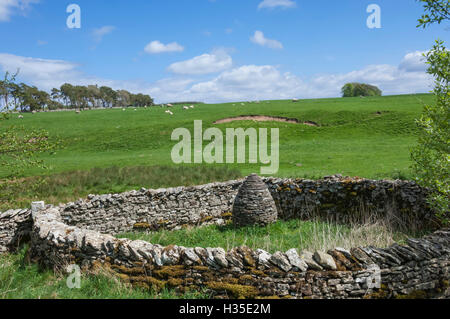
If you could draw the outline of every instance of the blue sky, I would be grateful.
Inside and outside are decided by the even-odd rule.
[[[20,79],[47,90],[65,83],[106,85],[150,94],[159,102],[198,100],[209,102],[264,99],[333,97],[339,95],[342,85],[350,81],[362,81],[377,85],[387,94],[428,92],[431,84],[420,54],[430,48],[436,38],[449,41],[449,24],[431,26],[425,30],[416,28],[417,20],[423,12],[422,6],[414,0],[319,0],[315,1],[293,0],[79,0],[0,0],[0,69],[12,71],[20,67]],[[69,29],[66,24],[67,17],[66,8],[71,2],[81,7],[81,29]],[[366,21],[370,14],[365,11],[370,4],[377,4],[381,9],[381,29],[368,29]]]

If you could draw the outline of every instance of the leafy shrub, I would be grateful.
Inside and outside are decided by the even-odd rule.
[[[441,221],[444,225],[449,223],[450,167],[450,88],[449,84],[450,76],[450,51],[446,49],[442,41],[436,41],[436,45],[426,54],[427,62],[430,66],[427,72],[433,76],[435,80],[435,86],[434,93],[436,97],[436,105],[426,105],[421,118],[416,121],[420,129],[418,146],[412,150],[412,158],[414,162],[414,168],[417,175],[417,179],[419,184],[430,189],[429,203],[436,211]]]

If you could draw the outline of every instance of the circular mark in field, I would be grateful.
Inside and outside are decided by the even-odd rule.
[[[231,117],[218,120],[213,123],[214,124],[220,124],[233,122],[238,121],[250,121],[265,122],[270,121],[287,123],[296,124],[300,124],[317,127],[320,125],[312,121],[306,121],[302,122],[295,118],[280,117],[276,116],[253,115],[242,115],[244,116]]]

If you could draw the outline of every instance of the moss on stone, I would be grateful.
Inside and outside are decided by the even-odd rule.
[[[205,271],[209,271],[210,270],[209,267],[205,266],[193,266],[192,268],[195,270],[203,272]]]
[[[206,285],[209,288],[216,291],[225,291],[233,296],[233,297],[238,298],[250,299],[254,298],[259,294],[259,290],[256,287],[243,285],[223,283],[224,282],[207,282]]]
[[[168,280],[167,283],[170,287],[177,287],[182,285],[183,284],[183,280],[178,278],[172,278]]]
[[[133,229],[138,230],[146,230],[151,228],[151,225],[149,223],[143,222],[139,222],[141,223],[136,223],[133,225]]]
[[[281,299],[280,297],[276,295],[271,295],[273,296],[267,296],[261,297],[263,296],[258,296],[254,299],[261,299],[265,300],[263,299],[270,300],[277,300]]]
[[[132,275],[140,275],[145,274],[145,269],[141,267],[128,267],[116,265],[112,265],[111,268],[115,271],[123,274]]]
[[[224,282],[232,284],[237,284],[239,283],[239,279],[237,278],[227,278],[223,279]]]
[[[207,216],[203,217],[200,221],[202,223],[204,223],[212,220],[214,218],[211,216]]]
[[[257,268],[252,268],[250,269],[250,273],[252,273],[254,275],[261,277],[267,277],[267,275],[264,271],[256,269]]]
[[[415,290],[408,294],[404,295],[398,295],[397,294],[396,299],[428,299],[429,296],[427,292],[423,290]]]
[[[248,281],[254,281],[254,277],[250,275],[246,274],[244,275],[243,275],[239,277],[239,281],[242,283],[244,283]]]
[[[243,256],[243,261],[244,259],[245,264],[251,267],[254,267],[256,263],[254,259],[249,252],[245,252]]]
[[[183,276],[186,274],[186,270],[183,265],[176,265],[174,266],[164,266],[159,269],[153,271],[154,275],[159,278],[164,279]]]

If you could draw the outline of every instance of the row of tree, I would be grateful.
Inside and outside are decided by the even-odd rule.
[[[97,85],[79,86],[75,86],[67,83],[58,88],[52,89],[50,94],[40,90],[34,86],[29,86],[23,83],[17,83],[6,80],[8,73],[4,80],[0,80],[0,101],[4,108],[12,108],[24,112],[64,109],[82,109],[118,107],[141,107],[152,106],[154,102],[152,98],[148,95],[142,94],[134,94],[124,90],[115,90],[109,87],[105,86],[98,87]]]

